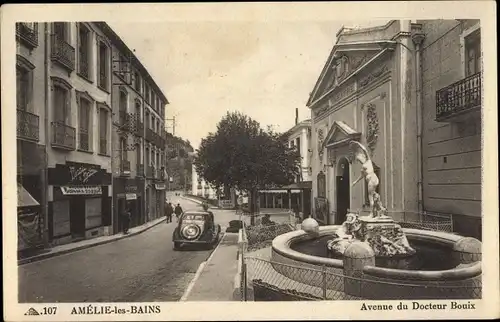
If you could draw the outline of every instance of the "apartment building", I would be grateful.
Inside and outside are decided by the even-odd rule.
[[[165,170],[166,158],[165,108],[168,100],[147,70],[134,53],[106,23],[98,23],[110,41],[111,66],[112,72],[112,86],[111,90],[113,117],[113,165],[114,209],[113,213],[115,233],[122,229],[122,215],[125,208],[129,208],[132,214],[131,223],[132,227],[155,219],[163,215],[167,179]]]
[[[45,103],[47,92],[44,84],[45,78],[44,63],[46,54],[44,26],[33,23],[16,23],[16,40],[17,44],[16,59],[16,70],[17,158],[18,208],[18,249],[22,251],[32,248],[41,246],[48,240],[46,198],[46,147],[48,130],[44,121],[46,112]]]
[[[51,22],[47,23],[16,23],[17,56],[16,69],[17,102],[18,213],[19,251],[49,244],[55,245],[117,232],[122,227],[118,215],[129,199],[136,212],[135,225],[161,216],[165,198],[165,142],[164,123],[166,98],[147,71],[130,50],[105,22]],[[113,195],[116,201],[113,208]]]
[[[482,69],[481,28],[479,20],[423,20],[417,22],[421,25],[423,36],[420,40],[421,63],[418,72],[422,88],[421,102],[422,106],[422,167],[423,191],[422,206],[426,211],[452,217],[454,231],[467,236],[481,238],[481,158],[482,150],[481,137],[482,121],[481,117],[482,101]]]

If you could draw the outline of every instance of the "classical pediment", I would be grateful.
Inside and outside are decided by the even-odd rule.
[[[319,99],[336,87],[341,86],[344,81],[354,74],[358,72],[375,61],[382,53],[387,48],[391,49],[395,46],[391,40],[385,41],[349,42],[337,43],[333,48],[329,58],[311,94],[307,105],[310,106]]]
[[[348,144],[352,140],[360,140],[361,134],[342,121],[334,121],[325,139],[323,144],[323,148],[332,148]]]

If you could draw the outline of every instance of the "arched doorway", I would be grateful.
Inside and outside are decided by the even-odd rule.
[[[347,212],[350,207],[350,165],[347,159],[343,157],[339,161],[337,165],[336,178],[336,209],[335,224],[341,224],[345,221]]]

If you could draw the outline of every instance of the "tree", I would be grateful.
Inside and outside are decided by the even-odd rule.
[[[250,197],[250,213],[254,213],[256,204],[257,190],[291,183],[299,171],[300,157],[295,148],[289,148],[287,140],[270,128],[263,130],[258,122],[238,112],[228,112],[217,125],[216,133],[211,133],[202,140],[194,162],[197,173],[217,189],[221,189],[225,187],[231,187],[241,190],[247,191]]]

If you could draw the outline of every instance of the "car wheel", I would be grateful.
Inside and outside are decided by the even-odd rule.
[[[180,250],[180,243],[176,242],[174,242],[174,244],[173,249],[176,250]]]

